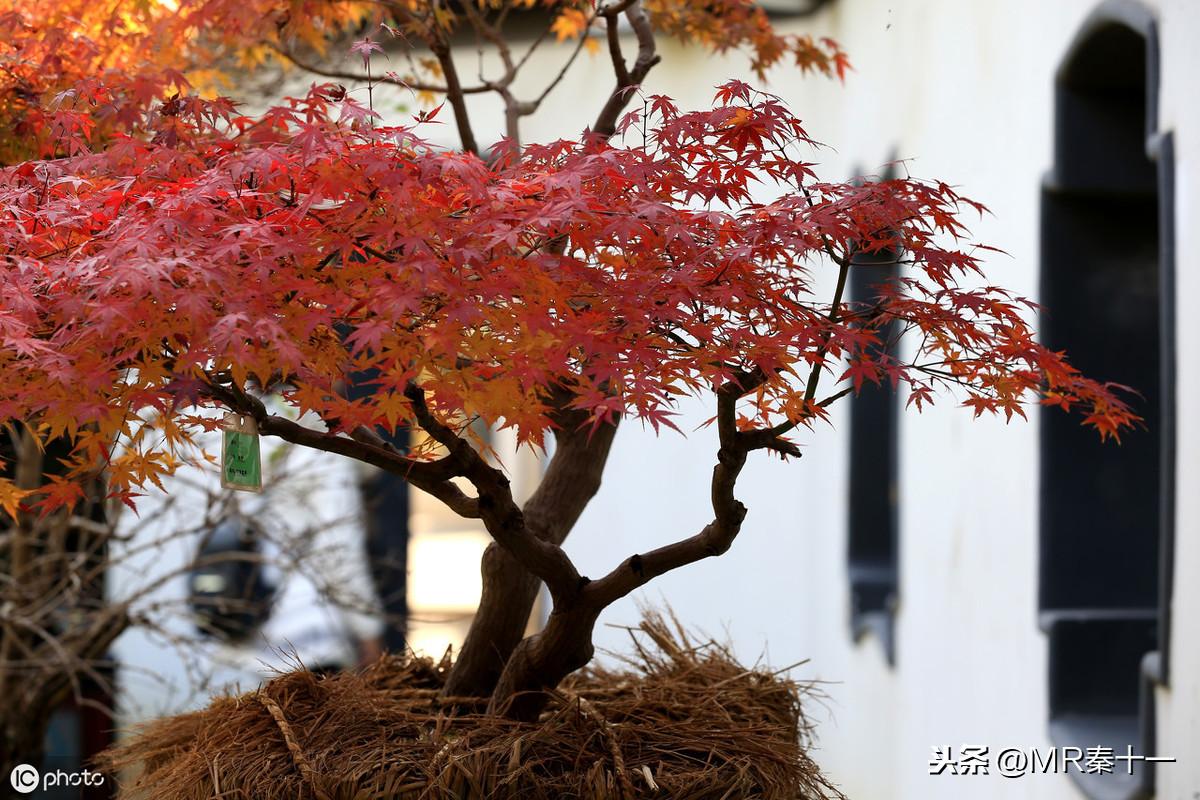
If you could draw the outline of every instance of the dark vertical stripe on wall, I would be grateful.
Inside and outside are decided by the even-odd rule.
[[[1177,315],[1175,237],[1175,167],[1173,134],[1169,132],[1155,139],[1159,184],[1161,331],[1161,386],[1160,426],[1161,430],[1160,591],[1159,649],[1160,657],[1158,680],[1166,685],[1170,678],[1170,653],[1174,571],[1176,490],[1177,382]]]

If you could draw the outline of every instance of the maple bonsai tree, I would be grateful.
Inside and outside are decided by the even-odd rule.
[[[1028,402],[1076,410],[1106,438],[1138,420],[1111,386],[1083,376],[1034,339],[1030,303],[982,280],[981,246],[970,242],[961,216],[984,209],[944,183],[907,178],[861,183],[822,181],[811,161],[819,149],[781,100],[736,80],[718,88],[711,108],[691,112],[639,89],[658,60],[656,36],[679,36],[718,50],[743,48],[759,76],[778,62],[840,76],[848,64],[835,43],[779,34],[750,0],[417,1],[360,4],[182,0],[139,23],[138,36],[181,36],[177,64],[99,70],[1,109],[37,127],[16,138],[33,152],[0,171],[0,276],[6,301],[0,316],[0,417],[43,441],[67,439],[64,474],[38,483],[0,482],[0,503],[10,516],[59,514],[84,498],[85,479],[103,472],[110,496],[133,504],[138,491],[170,474],[190,437],[217,424],[202,408],[224,409],[255,420],[259,433],[363,461],[402,476],[464,517],[480,519],[493,539],[483,558],[482,602],[445,687],[447,695],[489,697],[493,712],[534,719],[550,688],[593,657],[592,629],[605,607],[661,574],[729,550],[747,514],[735,491],[747,458],[802,454],[792,434],[829,419],[837,401],[869,382],[903,391],[918,410],[944,390],[975,412],[1024,416]],[[702,435],[713,438],[712,521],[651,552],[617,554],[607,575],[583,577],[560,545],[598,488],[617,425],[626,418],[669,429],[678,396],[704,397],[714,413]],[[536,10],[549,11],[541,38],[573,39],[563,72],[591,45],[614,74],[590,128],[571,139],[522,145],[519,125],[559,83],[560,72],[535,97],[518,97],[515,79],[529,56],[505,36],[506,19]],[[187,87],[200,52],[270,56],[370,90],[368,95],[326,82],[253,118]],[[555,440],[540,484],[523,506],[469,425],[478,419],[537,449]],[[381,83],[439,98],[405,127],[383,124],[369,102]],[[844,297],[848,273],[896,252],[904,270],[865,305]],[[467,97],[484,92],[503,98],[508,137],[484,149],[473,132]],[[500,75],[462,79],[450,44],[462,29],[497,51]],[[372,34],[355,42],[355,69],[331,68],[312,47],[349,24]],[[446,117],[458,128],[462,149],[448,152],[422,141],[422,126]],[[523,631],[542,582],[554,604],[544,629],[526,638]],[[407,72],[372,69],[379,38],[409,59]],[[382,435],[404,426],[424,435],[408,453],[392,448]],[[347,379],[371,374],[368,396],[347,397]],[[272,414],[261,399],[278,394],[297,414]],[[26,19],[33,44],[47,42],[47,32]],[[79,37],[64,16],[55,36]],[[319,416],[324,427],[299,423],[299,412]]]

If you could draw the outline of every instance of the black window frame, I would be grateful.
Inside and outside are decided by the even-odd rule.
[[[870,632],[879,639],[889,668],[896,665],[895,623],[900,601],[900,407],[898,394],[891,386],[866,383],[848,399],[847,530],[846,552],[851,636],[857,644]],[[878,296],[877,288],[900,277],[902,253],[896,248],[873,253],[859,252],[852,256],[847,283],[847,301],[857,304],[874,302]],[[894,347],[901,327],[894,321],[880,329],[885,346]],[[885,181],[895,177],[895,169],[889,166],[880,177]]]
[[[1039,622],[1048,639],[1049,735],[1059,745],[1135,744],[1142,755],[1154,755],[1155,735],[1154,687],[1168,684],[1174,546],[1176,357],[1174,217],[1174,150],[1172,134],[1158,131],[1159,50],[1155,15],[1134,0],[1107,0],[1090,15],[1070,45],[1056,76],[1055,129],[1055,166],[1042,186],[1042,298],[1051,304],[1056,293],[1054,255],[1061,255],[1071,228],[1095,213],[1097,221],[1112,209],[1141,209],[1135,213],[1152,214],[1156,240],[1157,368],[1151,395],[1156,397],[1146,416],[1154,420],[1153,430],[1130,435],[1155,436],[1157,485],[1150,496],[1155,515],[1150,542],[1155,551],[1093,572],[1130,569],[1134,589],[1121,585],[1103,587],[1114,594],[1098,603],[1072,605],[1069,598],[1089,596],[1089,588],[1069,585],[1088,581],[1087,569],[1072,574],[1064,567],[1062,542],[1053,540],[1062,518],[1055,516],[1055,503],[1063,503],[1051,465],[1056,410],[1046,411],[1042,418],[1040,452],[1039,555]],[[1139,130],[1113,122],[1126,98],[1103,81],[1121,67],[1119,58],[1097,57],[1109,47],[1115,54],[1132,35],[1140,38],[1146,59],[1134,78],[1144,75],[1144,117]],[[1136,767],[1133,776],[1072,775],[1087,797],[1119,800],[1154,796],[1153,762]],[[1042,325],[1048,347],[1070,349],[1070,342],[1055,340],[1052,303]],[[1125,159],[1111,157],[1118,152],[1134,155]],[[1115,133],[1106,138],[1109,123]]]

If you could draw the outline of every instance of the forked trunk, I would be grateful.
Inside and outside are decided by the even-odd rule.
[[[508,660],[523,637],[541,582],[494,541],[486,548],[481,565],[483,588],[481,601],[467,637],[445,685],[444,693],[449,696],[488,697],[496,686]]]
[[[535,721],[549,700],[549,694],[566,676],[588,664],[594,653],[592,637],[599,610],[588,609],[552,613],[543,631],[520,642],[509,659],[491,696],[488,712],[523,721]]]
[[[492,695],[524,635],[541,582],[498,544],[493,542],[485,551],[481,566],[483,588],[480,603],[463,646],[443,689],[446,696],[488,697]],[[586,424],[587,416],[577,412],[564,412],[555,433],[556,450],[537,489],[525,504],[523,511],[526,527],[537,538],[561,545],[600,486],[603,473],[618,423],[605,424],[593,429]]]

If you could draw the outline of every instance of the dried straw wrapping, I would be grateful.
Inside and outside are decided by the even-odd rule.
[[[479,700],[438,697],[449,662],[390,655],[363,672],[318,677],[303,670],[282,675],[252,693],[217,699],[205,710],[153,722],[103,758],[109,771],[140,771],[138,779],[123,787],[122,797],[162,800],[348,800],[537,799],[632,800],[639,798],[818,800],[841,797],[806,753],[812,733],[800,703],[813,690],[777,673],[743,667],[718,643],[693,644],[682,630],[650,615],[640,626],[626,671],[589,668],[564,683],[537,724],[520,723],[483,713]]]

